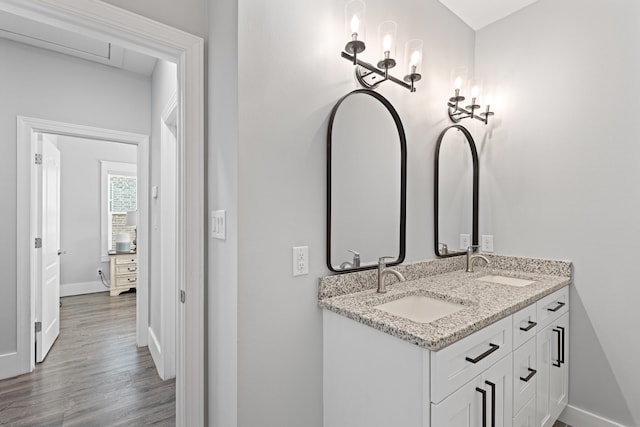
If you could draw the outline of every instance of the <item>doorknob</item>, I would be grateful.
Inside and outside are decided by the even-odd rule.
[[[67,253],[65,252],[67,251],[64,251],[60,249],[57,251],[57,255],[59,256]]]

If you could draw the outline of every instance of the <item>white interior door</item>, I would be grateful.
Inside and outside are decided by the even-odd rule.
[[[40,220],[42,241],[41,272],[41,280],[36,290],[38,294],[36,312],[37,320],[41,324],[40,330],[36,329],[36,362],[41,363],[48,353],[59,334],[60,326],[59,312],[60,278],[60,216],[60,153],[56,146],[56,136],[42,134],[41,201],[41,216]]]

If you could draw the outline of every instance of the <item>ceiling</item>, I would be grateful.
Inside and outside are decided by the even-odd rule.
[[[94,39],[48,25],[36,22],[4,11],[0,11],[0,38],[4,38],[88,60],[146,76],[151,76],[156,63],[157,59],[110,43]]]
[[[439,0],[443,4],[474,30],[478,30],[511,14],[539,0]]]

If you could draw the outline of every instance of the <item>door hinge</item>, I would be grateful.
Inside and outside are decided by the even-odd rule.
[[[35,164],[38,165],[42,165],[42,163],[43,159],[42,154],[36,153],[35,156]]]
[[[180,290],[179,295],[180,301],[181,303],[185,303],[186,297],[186,292],[184,290]]]
[[[40,322],[35,322],[35,332],[38,333],[36,332],[41,332],[42,328],[42,323]]]
[[[42,248],[42,238],[35,238],[35,247],[36,249],[41,248]]]

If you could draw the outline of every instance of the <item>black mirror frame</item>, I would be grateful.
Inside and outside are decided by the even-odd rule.
[[[346,270],[338,270],[333,267],[331,263],[331,221],[332,217],[331,212],[331,192],[332,184],[331,175],[332,132],[334,120],[338,110],[343,101],[350,96],[357,94],[366,94],[378,100],[390,113],[395,123],[399,137],[401,153],[400,219],[399,242],[399,253],[397,259],[386,264],[391,266],[399,264],[403,262],[405,258],[406,242],[406,203],[407,159],[406,138],[403,126],[400,118],[397,112],[389,101],[384,97],[378,93],[368,89],[357,89],[342,97],[335,105],[332,109],[328,125],[327,140],[327,179],[326,183],[327,187],[327,207],[326,262],[327,266],[330,271],[338,273],[347,273],[377,268],[377,265],[366,266],[353,268]],[[388,254],[380,254],[381,257]]]
[[[441,145],[444,137],[447,132],[452,129],[457,129],[463,133],[469,144],[472,157],[473,167],[473,171],[472,230],[472,240],[471,245],[477,246],[479,241],[478,231],[479,225],[479,166],[478,155],[475,143],[472,136],[468,130],[461,125],[455,124],[444,129],[439,136],[437,141],[435,153],[434,178],[434,248],[436,256],[443,258],[464,255],[466,251],[447,253],[449,254],[440,254],[439,249],[439,234],[438,230],[439,220],[438,210],[439,186],[439,158]]]

